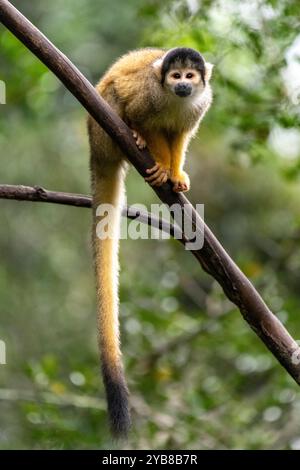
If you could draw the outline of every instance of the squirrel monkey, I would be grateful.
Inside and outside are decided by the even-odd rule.
[[[189,177],[183,169],[185,154],[190,139],[194,135],[212,100],[212,95],[209,83],[213,66],[205,61],[198,51],[188,48],[177,48],[169,50],[147,48],[130,52],[115,62],[102,78],[96,87],[99,93],[131,128],[137,145],[141,149],[147,146],[156,163],[148,172],[146,180],[151,186],[160,186],[170,178],[175,192],[186,191],[190,188]],[[118,258],[120,218],[124,199],[124,182],[127,166],[126,156],[91,116],[88,117],[88,127],[91,155],[91,168],[94,222],[93,237],[97,290],[97,304],[98,326],[103,379],[105,387],[112,433],[117,437],[126,435],[130,425],[130,416],[128,400],[128,391],[124,375],[119,342],[118,297]],[[111,204],[115,209],[110,220],[110,236],[106,238],[98,237],[96,233],[97,216],[96,209],[101,204]]]

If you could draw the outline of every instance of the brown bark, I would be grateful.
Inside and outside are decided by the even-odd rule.
[[[92,208],[92,198],[85,195],[61,192],[54,191],[50,191],[39,186],[29,187],[31,186],[17,185],[12,185],[0,184],[0,199],[16,200],[21,201],[37,202],[52,203],[85,208]],[[153,214],[139,210],[129,206],[123,208],[122,215],[132,220],[138,220],[143,223],[161,230],[173,236],[175,231],[174,225],[163,219],[155,217]]]

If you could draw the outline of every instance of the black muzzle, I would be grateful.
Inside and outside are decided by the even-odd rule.
[[[192,94],[192,85],[188,83],[178,83],[175,87],[175,94],[181,97],[186,97]]]

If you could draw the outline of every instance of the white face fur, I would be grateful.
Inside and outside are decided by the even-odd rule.
[[[184,66],[179,63],[174,63],[165,76],[164,87],[172,93],[182,99],[189,97],[193,97],[201,95],[204,91],[206,87],[203,82],[200,72],[191,66]],[[207,62],[205,64],[205,72],[204,76],[206,85],[209,81],[212,73],[213,65]],[[163,62],[163,57],[154,63],[153,65],[159,72]]]
[[[173,93],[182,98],[195,95],[201,93],[204,89],[204,85],[200,73],[196,70],[192,68],[188,68],[174,67],[168,71],[165,77],[164,86],[168,89]]]

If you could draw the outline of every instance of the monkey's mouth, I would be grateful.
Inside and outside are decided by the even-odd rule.
[[[175,86],[175,90],[174,90],[176,95],[180,97],[185,97],[190,96],[192,92],[192,88],[191,85],[187,84],[179,84]]]

